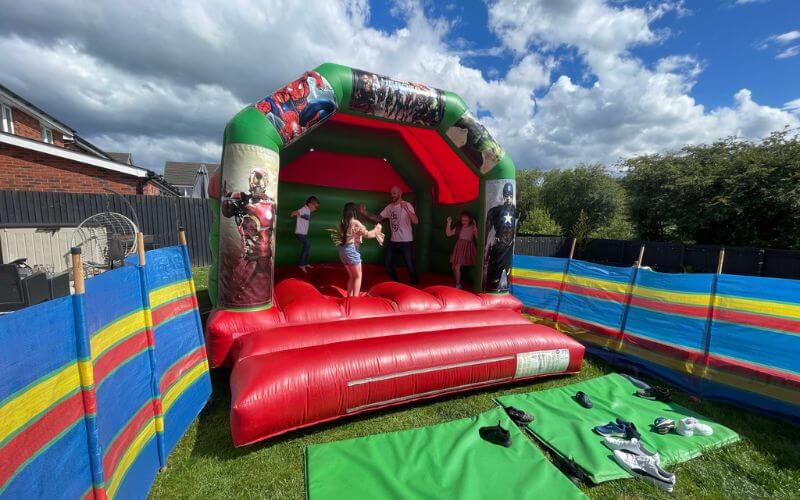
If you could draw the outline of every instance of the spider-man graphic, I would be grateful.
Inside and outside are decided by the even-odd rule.
[[[304,73],[301,77],[278,90],[273,94],[256,103],[256,108],[266,115],[278,130],[285,143],[289,142],[297,138],[310,126],[322,121],[331,115],[336,109],[332,88],[318,72],[311,71]]]

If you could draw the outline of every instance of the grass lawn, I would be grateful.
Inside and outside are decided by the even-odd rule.
[[[237,449],[231,443],[228,415],[230,401],[227,373],[217,370],[212,373],[214,392],[210,402],[171,454],[167,470],[159,474],[150,493],[151,498],[302,498],[304,494],[304,448],[308,445],[430,425],[472,416],[493,407],[492,398],[501,395],[542,390],[592,378],[614,371],[611,366],[593,358],[587,358],[580,375],[553,378],[470,393],[342,420],[285,435],[259,444]],[[800,428],[779,420],[767,418],[729,405],[707,401],[692,404],[685,393],[673,389],[675,401],[737,431],[743,437],[741,442],[711,452],[674,468],[678,478],[674,496],[697,498],[800,498]],[[644,482],[633,480],[619,480],[593,487],[581,486],[582,490],[593,498],[669,497]],[[198,268],[195,275],[201,306],[208,303],[204,291],[208,269]]]

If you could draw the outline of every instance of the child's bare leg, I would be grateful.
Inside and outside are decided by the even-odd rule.
[[[359,262],[359,264],[353,266],[353,279],[354,277],[353,286],[353,292],[352,296],[359,296],[360,294],[362,279],[362,266]]]
[[[350,265],[345,264],[345,268],[348,276],[347,285],[347,292],[348,296],[350,296],[352,291],[353,281],[353,276]]]
[[[453,264],[452,267],[453,274],[455,278],[457,288],[459,285],[460,287],[461,279],[461,266],[458,264]]]

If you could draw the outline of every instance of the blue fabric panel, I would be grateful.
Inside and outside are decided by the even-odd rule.
[[[160,377],[174,364],[201,345],[197,332],[194,313],[187,313],[159,326],[155,332],[155,340],[157,356],[156,361],[157,371]]]
[[[513,255],[513,268],[529,269],[533,270],[551,272],[555,272],[562,273],[568,260],[563,258],[545,257],[518,255]]]
[[[618,330],[620,326],[624,303],[614,302],[572,293],[565,292],[562,297],[560,310],[560,314],[566,316],[579,319],[603,326],[610,329]]]
[[[749,391],[739,390],[730,386],[720,384],[707,380],[701,380],[700,383],[702,394],[707,397],[755,409],[762,413],[775,415],[776,414],[784,416],[800,424],[800,407],[763,395]]]
[[[148,286],[153,290],[175,282],[185,280],[189,278],[183,256],[183,250],[181,246],[175,246],[148,251],[146,255],[147,266],[146,264]]]
[[[729,322],[715,319],[711,330],[710,353],[720,355],[793,372],[800,373],[800,334],[759,326],[757,318],[751,324]],[[764,283],[760,282],[761,278],[726,275],[720,275],[717,287],[717,293],[720,297],[733,296],[763,301],[763,309],[757,312],[766,316],[771,316],[771,301],[780,301],[787,305],[800,306],[800,281],[780,279],[764,278]]]
[[[715,321],[711,331],[710,354],[720,355],[793,372],[800,373],[800,337],[736,324],[719,321]]]
[[[2,362],[0,362],[0,402],[38,380],[76,361],[77,352],[72,297],[63,297],[20,310],[0,317],[0,346],[2,346]]]
[[[573,260],[569,268],[569,276],[576,276],[607,280],[625,284],[630,283],[633,268],[608,266]]]
[[[32,460],[7,484],[5,490],[0,491],[0,498],[27,500],[36,499],[79,498],[92,487],[90,466],[87,451],[87,437],[85,420],[81,417],[75,424],[64,432],[61,437]]]
[[[164,418],[165,424],[164,440],[166,452],[171,453],[177,443],[200,412],[204,407],[212,391],[209,375],[207,373],[202,375],[191,385],[185,391],[175,402],[166,413]]]
[[[693,318],[649,310],[631,306],[628,313],[628,317],[625,329],[626,334],[632,334],[661,342],[700,351],[704,351],[704,332],[706,324],[706,318]]]
[[[143,307],[140,278],[137,269],[133,267],[122,267],[91,278],[86,280],[86,292],[85,296],[87,328],[91,336],[101,328],[133,311]]]
[[[160,467],[158,460],[158,453],[157,449],[156,438],[152,437],[127,471],[115,495],[115,500],[127,499],[136,500],[147,498],[148,493],[158,471]]]
[[[708,274],[673,274],[661,273],[646,269],[639,269],[636,281],[637,286],[660,289],[688,294],[694,294],[705,295],[711,293],[712,281],[712,275]]]
[[[98,412],[96,417],[101,448],[107,450],[113,439],[125,426],[128,421],[145,405],[152,401],[152,390],[150,384],[150,367],[146,349],[132,358],[113,372],[96,387],[96,395]]]

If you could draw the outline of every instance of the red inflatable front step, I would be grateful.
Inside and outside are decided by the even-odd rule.
[[[340,342],[246,357],[236,363],[230,379],[232,393],[231,428],[235,446],[242,446],[296,429],[347,416],[447,394],[554,374],[575,373],[580,370],[584,348],[577,342],[545,326],[529,323],[496,327],[457,328],[409,335],[398,335]]]

